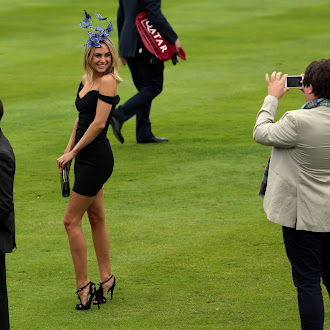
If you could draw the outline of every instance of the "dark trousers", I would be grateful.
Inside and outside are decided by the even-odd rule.
[[[149,58],[127,58],[127,62],[131,72],[133,81],[139,93],[136,94],[115,110],[114,115],[117,120],[122,124],[127,120],[136,114],[136,138],[138,143],[153,136],[151,129],[151,125],[149,117],[152,100],[159,94],[161,93],[163,85],[163,79],[164,65],[162,62],[156,61],[156,63],[151,64]]]
[[[7,293],[6,276],[5,255],[5,254],[0,253],[0,328],[3,330],[8,330],[9,328],[9,320],[8,301]]]
[[[322,293],[320,282],[321,278],[329,294],[330,286],[330,233],[321,233],[297,230],[293,228],[283,227],[283,236],[287,255],[292,267],[293,282],[297,289],[298,297],[298,303],[302,329],[323,329],[324,317],[324,309]]]

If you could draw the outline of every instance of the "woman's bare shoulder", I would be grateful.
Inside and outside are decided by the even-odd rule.
[[[107,74],[101,77],[100,85],[100,89],[99,90],[100,94],[111,96],[115,96],[117,92],[117,84],[116,80],[113,76],[112,74]]]
[[[116,80],[112,74],[105,74],[107,75],[103,75],[101,78],[101,83],[112,84],[116,84]]]

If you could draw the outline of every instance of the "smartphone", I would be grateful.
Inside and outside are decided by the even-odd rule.
[[[300,75],[297,75],[293,76],[288,76],[286,80],[285,87],[294,88],[304,87],[303,86],[303,82],[302,84],[303,78],[304,77]]]

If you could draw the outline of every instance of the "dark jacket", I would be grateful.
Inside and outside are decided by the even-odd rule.
[[[16,245],[15,240],[15,221],[14,210],[13,193],[13,189],[15,170],[15,157],[11,146],[7,138],[5,137],[0,128],[0,253],[10,253]]]
[[[170,42],[174,44],[178,37],[164,16],[161,11],[161,0],[119,0],[119,6],[117,18],[117,22],[119,37],[119,55],[123,57],[128,57],[132,58],[135,57],[137,47],[141,41],[136,26],[135,21],[138,14],[143,11],[146,11],[151,24]]]

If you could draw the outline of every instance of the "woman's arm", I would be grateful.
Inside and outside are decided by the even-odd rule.
[[[64,151],[64,154],[66,154],[70,152],[73,149],[74,145],[75,136],[79,119],[79,117],[78,116],[73,126],[73,128],[72,133],[66,148]],[[68,171],[70,171],[71,163],[71,159],[67,164]],[[62,174],[62,171],[59,173]]]
[[[78,123],[79,119],[79,118],[78,116],[74,124],[71,136],[68,143],[66,148],[64,152],[64,153],[68,153],[69,152],[73,149],[74,145],[75,136]]]
[[[66,164],[72,160],[79,152],[81,150],[93,141],[105,127],[108,118],[112,107],[112,105],[105,102],[99,99],[97,105],[95,117],[93,121],[88,128],[78,143],[67,153],[58,158],[58,167],[61,168]],[[115,78],[111,75],[106,75],[101,78],[99,93],[103,95],[110,96],[115,96],[117,92],[117,84]]]

